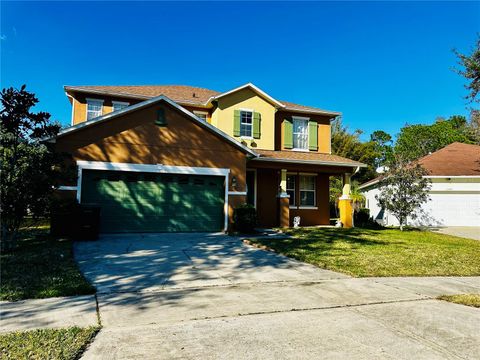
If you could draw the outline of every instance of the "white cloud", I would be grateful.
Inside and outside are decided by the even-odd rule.
[[[2,40],[2,41],[7,39],[7,36],[3,34],[1,35],[0,36],[0,40]]]

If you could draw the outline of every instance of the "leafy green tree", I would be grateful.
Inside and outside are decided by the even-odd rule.
[[[14,88],[3,89],[1,93],[0,128],[0,208],[2,239],[2,248],[7,251],[14,246],[18,231],[27,214],[37,218],[45,215],[49,204],[49,197],[53,189],[54,181],[56,177],[56,165],[58,158],[46,145],[41,142],[41,138],[55,136],[58,132],[60,125],[50,121],[50,114],[43,112],[34,113],[29,110],[39,102],[34,94],[25,90],[27,86],[23,85],[19,90]]]
[[[376,130],[371,135],[370,140],[374,145],[376,154],[377,154],[374,160],[374,164],[375,168],[383,166],[389,161],[391,160],[393,153],[392,143],[393,143],[391,135],[381,130]]]
[[[464,77],[468,82],[465,86],[469,93],[465,98],[471,102],[480,102],[480,99],[477,98],[478,94],[480,91],[480,36],[476,43],[476,47],[472,51],[471,55],[462,54],[456,50],[453,51],[458,56],[459,65],[464,69],[460,70],[456,70],[457,73]]]
[[[427,174],[425,169],[418,164],[409,163],[404,159],[397,155],[393,161],[389,164],[389,170],[380,182],[380,192],[376,197],[379,206],[388,211],[399,220],[400,228],[401,232],[406,224],[408,217],[415,219],[418,215],[416,211],[424,203],[429,199],[428,192],[430,188],[430,179],[423,177]]]
[[[408,161],[412,161],[436,151],[454,142],[471,143],[479,143],[478,132],[472,131],[472,124],[468,123],[466,118],[462,116],[453,116],[448,119],[439,118],[436,122],[431,125],[424,125],[420,124],[414,125],[407,125],[400,130],[394,149],[395,153]]]

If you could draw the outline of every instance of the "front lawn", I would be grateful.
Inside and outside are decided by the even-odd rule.
[[[96,291],[85,279],[80,272],[73,258],[72,243],[69,239],[55,239],[50,236],[48,223],[34,228],[23,228],[20,233],[17,248],[11,252],[0,254],[1,271],[0,300],[14,301],[23,299],[92,294]]]
[[[355,228],[351,229],[333,228],[303,228],[286,230],[293,237],[288,239],[252,239],[253,242],[265,246],[285,255],[323,268],[341,272],[357,277],[380,276],[469,276],[480,275],[480,241],[472,240],[420,230],[406,230],[402,232],[396,229],[367,229]]]
[[[477,307],[475,308],[480,308],[480,294],[460,294],[458,295],[445,295],[438,297],[438,299],[468,306]]]
[[[21,331],[8,333],[0,335],[0,358],[5,359],[30,359],[34,360],[53,359],[69,360],[78,359],[86,348],[88,344],[92,341],[99,329],[98,327],[81,328],[75,327],[61,329],[43,329],[28,331]]]

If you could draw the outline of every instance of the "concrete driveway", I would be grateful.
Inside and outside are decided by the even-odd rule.
[[[269,252],[244,245],[239,239],[216,234],[178,234],[144,235],[108,235],[96,242],[84,242],[75,244],[75,256],[86,277],[97,287],[99,310],[103,328],[85,354],[84,359],[108,358],[113,359],[147,358],[184,359],[209,359],[340,358],[363,359],[407,358],[426,359],[477,358],[480,353],[480,310],[434,300],[439,294],[480,292],[480,278],[415,278],[413,282],[406,278],[355,278],[318,268]]]
[[[453,227],[448,227],[436,228],[432,229],[432,231],[441,233],[449,235],[455,236],[472,239],[476,240],[480,240],[480,226],[474,226],[470,227],[462,226],[451,226]]]

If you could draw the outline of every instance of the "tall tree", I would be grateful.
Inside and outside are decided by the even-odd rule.
[[[453,50],[458,58],[459,65],[463,68],[454,70],[459,74],[464,77],[467,81],[465,87],[469,92],[465,98],[471,102],[480,102],[480,99],[477,97],[480,91],[480,36],[479,36],[476,43],[476,47],[472,50],[471,54],[463,54],[457,51],[458,50]]]
[[[401,130],[394,148],[394,152],[399,155],[404,159],[408,161],[412,161],[436,151],[454,142],[473,143],[479,144],[478,132],[472,131],[472,124],[468,123],[466,118],[462,116],[453,116],[448,119],[439,118],[436,122],[431,125],[424,125],[420,124],[404,126]]]
[[[416,210],[429,199],[428,192],[430,188],[430,182],[428,178],[425,178],[426,172],[419,164],[409,163],[398,154],[393,161],[389,164],[389,170],[380,182],[380,192],[376,197],[379,206],[388,211],[399,220],[401,232],[406,224],[409,217],[415,219],[418,215]]]
[[[27,214],[37,217],[44,216],[49,206],[49,196],[52,191],[56,174],[56,156],[46,145],[41,142],[42,138],[56,135],[61,125],[51,122],[49,113],[43,112],[34,113],[30,110],[38,101],[34,94],[27,91],[24,84],[20,89],[10,88],[1,91],[0,130],[0,208],[2,239],[2,248],[8,249],[14,246],[18,230]]]

